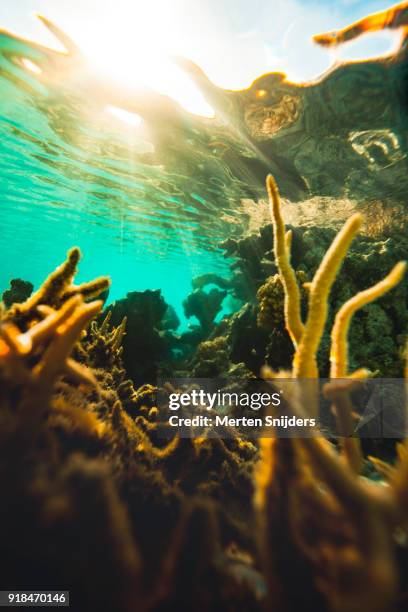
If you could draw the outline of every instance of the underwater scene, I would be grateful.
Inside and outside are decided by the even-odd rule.
[[[6,0],[0,10],[0,161],[2,229],[0,239],[0,607],[69,607],[76,611],[149,612],[261,612],[393,612],[408,609],[408,425],[407,421],[408,239],[408,1],[390,7],[387,2],[280,0],[255,3],[205,0],[157,2],[143,12],[143,2],[76,3],[23,0],[20,6]],[[146,54],[133,63],[125,38]],[[269,42],[268,18],[279,42]],[[156,41],[147,25],[157,25]]]

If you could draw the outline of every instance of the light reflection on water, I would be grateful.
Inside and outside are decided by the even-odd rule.
[[[108,273],[112,278],[111,300],[123,297],[128,291],[161,288],[166,299],[182,314],[181,303],[191,289],[191,279],[197,275],[212,272],[228,275],[228,263],[217,245],[230,234],[241,235],[246,219],[239,210],[243,184],[232,175],[230,169],[206,147],[200,149],[181,142],[179,151],[171,151],[167,162],[166,157],[158,161],[151,152],[152,148],[139,134],[137,127],[121,123],[108,112],[98,112],[84,99],[74,99],[55,89],[47,88],[8,58],[7,41],[3,35],[0,46],[0,144],[1,222],[0,245],[2,260],[0,271],[0,292],[6,288],[11,278],[20,277],[37,285],[64,257],[67,250],[75,244],[84,252],[78,282]]]

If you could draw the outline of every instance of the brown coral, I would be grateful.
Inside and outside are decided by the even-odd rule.
[[[271,331],[275,329],[283,328],[285,323],[284,314],[284,306],[285,295],[280,275],[277,274],[269,276],[266,281],[257,291],[257,298],[259,305],[257,320],[258,325],[262,328]],[[296,274],[297,281],[302,288],[301,294],[302,299],[306,294],[306,290],[302,287],[306,282],[306,274],[302,271],[298,271]]]

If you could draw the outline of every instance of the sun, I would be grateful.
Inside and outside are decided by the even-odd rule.
[[[100,13],[95,14],[94,27],[89,28],[88,23],[76,23],[67,30],[78,43],[91,65],[105,78],[124,84],[129,88],[149,87],[176,100],[189,112],[208,117],[214,117],[214,111],[207,103],[202,95],[187,76],[169,59],[173,55],[189,55],[188,43],[171,9],[171,3],[162,0],[158,3],[151,4],[146,0],[141,1],[117,0],[107,8],[103,2]]]

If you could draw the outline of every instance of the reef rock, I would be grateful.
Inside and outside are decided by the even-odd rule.
[[[126,316],[126,334],[123,340],[123,361],[128,376],[138,385],[148,382],[156,383],[157,377],[161,362],[164,362],[170,358],[172,336],[163,332],[164,328],[169,328],[169,317],[173,319],[170,325],[175,326],[174,315],[165,301],[160,290],[148,290],[140,292],[129,292],[125,298],[118,300],[107,308],[107,312],[111,313],[111,324],[118,327]]]
[[[221,309],[222,303],[227,294],[227,291],[221,291],[216,288],[212,288],[208,293],[201,289],[195,289],[183,302],[183,306],[186,317],[188,318],[195,316],[200,324],[204,334],[208,334],[214,322],[215,318]]]

